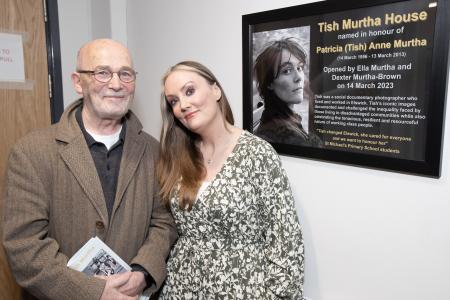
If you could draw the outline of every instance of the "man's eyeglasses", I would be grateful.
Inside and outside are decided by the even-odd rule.
[[[77,70],[78,73],[85,74],[91,74],[98,81],[102,83],[108,83],[112,78],[114,74],[116,72],[118,76],[121,81],[125,83],[129,83],[134,82],[136,78],[137,72],[132,69],[128,68],[124,68],[119,70],[120,71],[114,72],[108,68],[97,68],[93,70]]]

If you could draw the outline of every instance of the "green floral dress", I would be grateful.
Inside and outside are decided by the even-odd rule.
[[[201,193],[190,211],[181,210],[178,205],[177,192],[171,200],[171,208],[178,228],[179,238],[171,252],[168,262],[168,275],[159,299],[183,300],[194,299],[302,299],[304,267],[304,252],[301,232],[288,179],[277,154],[269,143],[243,130],[237,144],[220,171],[205,190]]]

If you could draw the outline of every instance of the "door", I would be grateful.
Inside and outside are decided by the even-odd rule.
[[[2,206],[4,187],[4,175],[7,158],[11,147],[19,138],[32,129],[46,127],[51,123],[47,54],[44,13],[44,5],[42,0],[0,0],[0,33],[22,34],[25,74],[26,84],[17,84],[13,86],[4,82],[0,82],[0,196],[0,211],[2,215]],[[10,272],[2,247],[0,247],[0,299],[20,299],[20,289],[16,284]]]

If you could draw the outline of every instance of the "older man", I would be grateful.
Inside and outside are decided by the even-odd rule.
[[[76,72],[71,75],[75,89],[82,97],[67,108],[58,123],[46,129],[30,133],[13,147],[7,166],[3,222],[4,231],[3,242],[12,271],[17,281],[25,290],[26,296],[47,299],[135,299],[146,287],[155,290],[159,288],[165,277],[165,260],[176,237],[176,230],[171,215],[158,196],[158,189],[154,171],[158,153],[158,142],[142,130],[142,126],[137,118],[129,109],[134,93],[136,75],[129,52],[123,45],[112,40],[100,39],[88,43],[79,50]],[[94,236],[98,236],[124,260],[132,266],[133,271],[102,278],[89,276],[66,267],[68,259],[87,241]]]

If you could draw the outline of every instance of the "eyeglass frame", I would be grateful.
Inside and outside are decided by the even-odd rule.
[[[102,67],[95,67],[94,70],[76,70],[77,73],[84,74],[89,74],[93,76],[95,80],[96,80],[101,83],[109,83],[112,79],[115,73],[116,74],[117,74],[120,81],[124,83],[131,83],[135,81],[136,79],[136,75],[139,73],[134,70],[130,68],[127,68],[127,67],[119,69],[119,71],[114,72],[108,67],[100,68]],[[100,71],[107,71],[111,73],[110,79],[106,81],[102,81],[100,80],[95,76],[97,71],[98,72]],[[125,70],[129,71],[134,75],[134,79],[130,81],[123,81],[120,75],[120,72]]]

